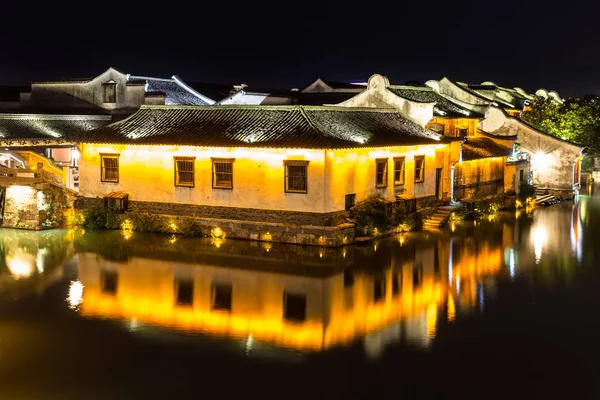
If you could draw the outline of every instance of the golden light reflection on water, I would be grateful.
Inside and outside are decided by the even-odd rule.
[[[368,337],[380,344],[371,348],[372,355],[389,340],[397,340],[397,335],[379,335],[377,339],[370,335],[387,331],[393,324],[401,324],[403,339],[427,346],[436,335],[439,317],[454,321],[458,310],[466,312],[478,303],[477,283],[484,277],[497,273],[503,266],[502,243],[475,242],[471,237],[458,243],[446,240],[416,239],[412,243],[409,235],[403,234],[399,238],[381,242],[387,246],[394,244],[401,252],[376,272],[351,266],[362,262],[357,257],[365,257],[365,262],[381,252],[372,246],[348,254],[348,249],[332,250],[315,249],[310,258],[302,258],[306,263],[326,262],[339,253],[339,259],[350,266],[326,276],[306,276],[301,272],[276,272],[203,264],[175,263],[171,261],[130,256],[125,263],[109,261],[92,253],[79,253],[79,278],[84,288],[79,312],[84,316],[136,321],[136,326],[147,324],[188,332],[197,332],[243,340],[248,349],[258,342],[301,351],[318,351],[351,343]],[[272,248],[270,242],[268,247],[257,245],[265,262],[273,262],[266,251]],[[214,254],[231,255],[229,250],[219,253],[214,238],[210,241]],[[249,255],[239,256],[241,266]]]

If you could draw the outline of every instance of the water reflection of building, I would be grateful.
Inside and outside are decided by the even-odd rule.
[[[135,255],[120,261],[110,261],[89,251],[79,254],[79,276],[84,288],[80,311],[83,316],[122,319],[135,326],[141,323],[157,325],[165,328],[235,338],[250,343],[258,341],[277,346],[300,350],[317,351],[364,339],[367,352],[374,356],[390,342],[407,341],[426,346],[435,335],[439,317],[455,318],[456,313],[467,312],[482,302],[483,288],[482,277],[498,272],[502,265],[502,244],[468,238],[454,242],[445,239],[422,241],[416,237],[405,242],[383,240],[377,253],[372,249],[357,249],[352,255],[351,266],[314,275],[319,267],[299,268],[278,271],[240,268],[215,257],[212,262],[172,262],[165,256],[153,259]],[[312,257],[304,256],[304,263],[312,263]],[[282,265],[287,261],[281,258],[276,260]],[[218,251],[226,249],[226,243]],[[271,255],[278,250],[274,247]]]
[[[29,290],[40,292],[62,273],[59,267],[74,256],[73,236],[71,231],[59,230],[37,232],[5,228],[0,230],[0,296],[15,297]]]

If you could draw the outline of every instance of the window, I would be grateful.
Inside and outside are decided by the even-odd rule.
[[[211,309],[231,312],[232,304],[232,284],[217,284],[213,283],[211,293]]]
[[[194,288],[194,283],[192,279],[180,279],[176,278],[174,283],[175,295],[175,302],[177,305],[190,306],[193,304]]]
[[[400,185],[404,184],[404,178],[405,172],[404,174],[405,166],[405,157],[396,157],[398,158],[394,158],[394,185]]]
[[[357,194],[348,194],[346,195],[345,196],[345,210],[347,211],[355,205],[356,195]]]
[[[519,172],[519,182],[525,181],[524,180],[524,171],[522,168]]]
[[[174,157],[174,185],[182,187],[194,187],[195,179],[195,157]]]
[[[376,162],[376,187],[379,188],[383,188],[387,187],[387,169],[388,159],[377,159]]]
[[[425,157],[423,156],[415,156],[414,160],[415,164],[415,182],[417,183],[424,182],[425,172],[425,167],[424,163],[425,161]]]
[[[119,154],[101,154],[101,182],[119,182]]]
[[[212,159],[213,170],[212,187],[219,189],[233,189],[233,165],[234,159],[218,159],[214,158],[216,159]]]
[[[288,160],[284,161],[285,175],[285,193],[307,193],[307,173],[308,161],[293,161]]]
[[[464,127],[455,127],[455,137],[459,137],[464,138],[466,135],[467,137],[468,129],[469,128]]]
[[[301,322],[306,320],[306,294],[292,294],[284,291],[284,319],[288,320],[297,321]]]
[[[436,123],[430,123],[427,128],[439,134],[444,135],[445,127],[445,125],[444,124]]]
[[[101,270],[101,292],[105,294],[116,295],[117,291],[118,283],[118,271],[114,270]]]
[[[116,103],[116,83],[112,82],[108,82],[108,83],[103,84],[103,102],[106,103]]]

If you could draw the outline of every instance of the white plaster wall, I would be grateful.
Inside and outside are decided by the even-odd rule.
[[[81,146],[79,194],[86,197],[101,197],[112,191],[128,193],[131,200],[157,202],[281,210],[315,212],[326,212],[324,201],[324,150],[244,149],[210,148],[166,146],[108,146],[87,144]],[[284,193],[284,160],[309,160],[308,173],[308,193]],[[211,158],[234,158],[233,171],[233,190],[212,188],[212,165]],[[189,156],[196,157],[195,170],[195,187],[174,187],[174,156]],[[100,182],[100,153],[120,153],[119,183]]]

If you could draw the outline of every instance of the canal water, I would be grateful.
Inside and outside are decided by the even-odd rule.
[[[333,249],[218,239],[197,239],[116,231],[96,232],[59,230],[39,232],[0,229],[0,399],[161,399],[244,396],[254,398],[372,398],[386,396],[410,398],[455,397],[539,397],[598,398],[599,391],[600,219],[600,187],[589,186],[576,200],[529,212],[505,213],[480,223],[457,223],[444,233],[409,233],[366,244]]]

